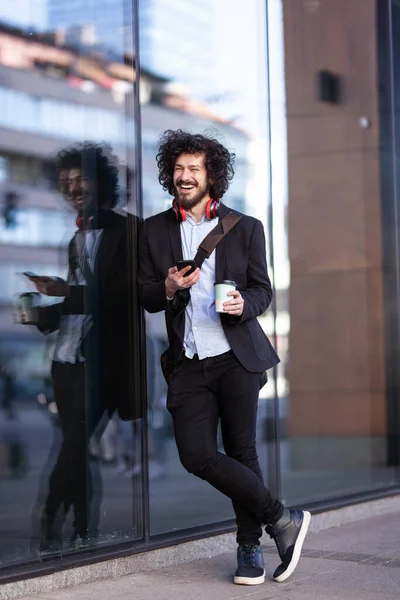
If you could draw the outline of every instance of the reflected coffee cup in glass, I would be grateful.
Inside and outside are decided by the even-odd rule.
[[[233,299],[233,297],[228,295],[228,293],[236,290],[237,286],[235,282],[230,280],[225,280],[214,283],[215,299],[216,312],[221,313],[225,312],[223,305],[224,303]]]
[[[41,294],[37,292],[26,292],[19,295],[18,302],[18,311],[20,319],[20,323],[27,324],[35,324],[38,322],[39,314],[38,308],[39,309]]]

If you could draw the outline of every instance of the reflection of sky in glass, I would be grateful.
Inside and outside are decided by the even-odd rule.
[[[2,21],[22,27],[27,27],[31,26],[38,30],[42,30],[46,28],[47,18],[47,0],[1,0],[0,5],[0,21]]]

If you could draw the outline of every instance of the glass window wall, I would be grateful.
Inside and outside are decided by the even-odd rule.
[[[143,69],[160,78],[157,87],[141,105],[143,174],[143,209],[145,218],[160,212],[171,206],[172,198],[159,187],[156,161],[157,141],[166,129],[184,129],[192,132],[209,132],[236,154],[234,178],[222,201],[228,206],[256,217],[262,221],[268,236],[270,228],[268,219],[270,198],[269,154],[266,14],[264,4],[253,0],[245,3],[222,0],[205,0],[195,5],[162,0],[150,2],[139,2],[143,22],[140,51]],[[171,419],[166,407],[166,388],[159,366],[158,358],[167,345],[163,314],[146,315],[148,340],[153,356],[148,373],[150,530],[152,535],[216,523],[234,518],[231,502],[206,483],[188,474],[180,464],[174,438]],[[274,444],[268,438],[269,403],[274,395],[273,375],[260,397],[258,420],[258,449],[267,481],[269,477],[267,466],[267,447]],[[274,329],[274,320],[271,311],[259,318],[265,331],[271,336]]]
[[[10,10],[8,1],[0,8],[0,461],[0,561],[2,568],[60,557],[143,538],[142,464],[143,444],[143,414],[139,390],[137,306],[134,279],[138,205],[133,157],[135,146],[133,39],[133,7],[122,0],[113,0],[103,23],[109,35],[118,40],[120,55],[99,40],[96,33],[97,3],[41,1],[27,0],[24,12],[17,1]],[[56,7],[64,7],[70,19],[56,22]],[[28,279],[26,272],[48,277],[45,281]],[[124,22],[132,34],[125,36],[119,25]]]

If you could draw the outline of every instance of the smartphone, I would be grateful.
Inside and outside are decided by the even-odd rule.
[[[186,273],[185,273],[184,277],[186,277],[194,272],[196,268],[196,264],[194,260],[181,260],[183,261],[178,261],[176,265],[179,271],[185,268],[186,267],[190,266],[192,268]]]
[[[36,277],[40,277],[39,275],[35,273],[30,271],[25,271],[27,272],[23,272],[23,275],[29,278]]]

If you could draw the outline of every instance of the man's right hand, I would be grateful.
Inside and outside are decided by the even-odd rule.
[[[30,281],[32,281],[38,291],[43,294],[50,296],[59,297],[68,297],[70,294],[70,287],[66,281],[60,278],[56,278],[43,276],[36,276],[34,277],[29,277]]]
[[[200,278],[200,269],[198,268],[191,274],[186,277],[183,276],[191,269],[191,266],[188,266],[178,271],[178,269],[175,265],[168,270],[168,275],[165,281],[166,294],[168,298],[172,298],[178,290],[190,288],[198,282]]]

